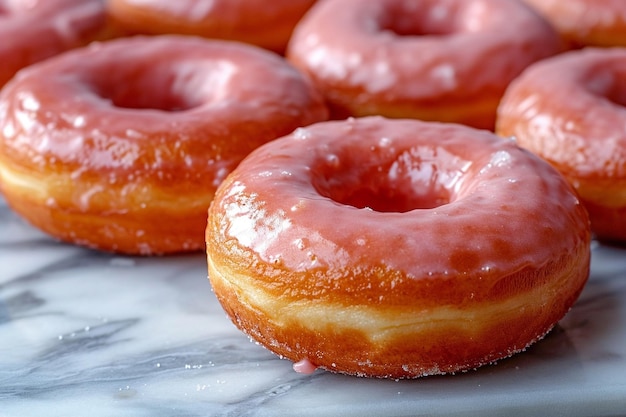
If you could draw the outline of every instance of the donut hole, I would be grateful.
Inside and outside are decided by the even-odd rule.
[[[333,155],[325,158],[326,162],[316,167],[313,181],[313,185],[319,194],[341,204],[361,209],[368,208],[378,212],[391,212],[402,213],[422,209],[433,209],[455,201],[454,183],[461,176],[462,168],[442,165],[424,153],[431,150],[419,150],[428,157],[422,159],[411,151],[403,152],[391,161],[378,163],[370,159],[365,163],[352,155],[346,154],[341,156]]]
[[[130,86],[122,86],[111,90],[107,90],[107,94],[102,94],[103,97],[110,100],[115,107],[130,109],[149,109],[166,111],[171,112],[188,110],[199,105],[189,98],[173,94],[158,93],[154,91],[147,92],[138,87],[132,85]]]
[[[221,92],[226,90],[225,85],[230,79],[231,69],[224,67],[224,63],[217,62],[213,63],[193,62],[170,63],[137,67],[122,68],[108,76],[101,76],[91,80],[98,95],[116,107],[130,109],[151,109],[172,112],[189,110],[222,98]]]
[[[424,4],[402,0],[394,3],[381,15],[378,22],[380,30],[392,33],[400,37],[421,36],[443,36],[451,34],[456,31],[454,23],[454,19],[449,16],[451,12],[447,7],[433,4]]]
[[[346,188],[339,186],[323,188],[319,190],[320,193],[338,203],[349,206],[361,209],[368,208],[377,212],[402,213],[420,209],[432,209],[446,204],[450,202],[450,196],[441,190],[429,190],[425,189],[417,190],[402,190],[395,184],[389,183],[366,186],[358,186],[354,188],[345,189],[351,185],[346,185]],[[412,191],[420,191],[419,194]]]

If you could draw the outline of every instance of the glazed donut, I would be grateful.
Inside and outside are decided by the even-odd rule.
[[[476,127],[493,129],[497,104],[509,82],[531,63],[560,51],[560,42],[554,29],[527,6],[516,1],[488,0],[425,0],[418,2],[407,0],[329,0],[317,3],[298,25],[288,46],[287,57],[294,65],[310,75],[328,101],[332,117],[341,119],[350,116],[380,115],[396,118],[409,118],[462,123]]]
[[[220,186],[210,207],[206,235],[209,278],[216,295],[235,325],[272,351],[295,362],[299,370],[316,366],[335,372],[374,377],[409,378],[468,370],[514,354],[544,336],[574,303],[588,277],[590,253],[588,215],[563,177],[540,158],[489,132],[453,124],[369,117],[314,124],[263,146],[251,153]]]
[[[321,98],[309,81],[277,55],[252,46],[231,42],[170,35],[119,39],[68,52],[23,70],[0,92],[0,186],[10,206],[34,225],[61,240],[109,251],[136,254],[160,254],[204,249],[207,208],[219,183],[251,150],[296,128],[327,118],[327,111]]]
[[[536,9],[550,21],[559,32],[563,38],[571,47],[596,46],[626,46],[626,2],[621,0],[524,0]]]
[[[0,1],[0,14],[1,18],[0,31],[0,88],[20,69],[34,63],[73,48],[82,46],[95,39],[105,26],[105,15],[103,2],[99,0],[40,0],[34,1],[20,0]]]
[[[131,33],[140,34],[182,34],[238,41],[249,43],[278,52],[283,52],[296,24],[313,4],[316,0],[284,0],[280,1],[250,0],[215,0],[211,1],[201,0],[148,0],[139,2],[127,0],[108,0],[108,13],[113,24]]]
[[[552,164],[567,178],[577,191],[589,212],[593,231],[600,239],[626,242],[626,101],[626,50],[619,48],[588,48],[583,50],[573,51],[533,65],[511,84],[504,97],[498,111],[497,132],[503,136],[514,136],[520,145],[537,154]]]

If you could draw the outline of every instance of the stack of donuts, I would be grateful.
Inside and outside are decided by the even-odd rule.
[[[470,370],[520,352],[546,335],[574,304],[589,277],[590,239],[626,243],[626,48],[626,5],[619,0],[586,1],[502,0],[213,0],[150,1],[110,0],[16,0],[0,5],[0,31],[8,41],[0,49],[0,190],[8,205],[29,222],[60,241],[127,255],[159,255],[206,250],[210,284],[232,323],[271,351],[294,362],[296,371],[326,370],[367,377],[410,378]]]

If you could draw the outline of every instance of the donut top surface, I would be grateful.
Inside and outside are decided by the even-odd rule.
[[[423,298],[426,306],[434,302],[431,294],[437,294],[438,302],[464,303],[469,293],[474,297],[493,297],[524,287],[524,283],[508,283],[503,277],[547,261],[554,262],[582,251],[590,238],[587,214],[565,180],[548,164],[508,140],[462,126],[397,120],[392,124],[384,119],[374,117],[313,125],[259,148],[245,159],[220,187],[210,211],[207,239],[214,252],[227,254],[229,265],[245,265],[270,282],[274,274],[280,274],[285,290],[298,292],[308,296],[338,298],[347,291],[360,300],[377,299],[383,290],[397,287],[393,294],[398,304],[409,304]],[[302,281],[302,271],[316,278]]]

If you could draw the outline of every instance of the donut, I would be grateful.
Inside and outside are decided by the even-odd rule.
[[[461,123],[480,128],[493,129],[497,104],[509,82],[532,62],[552,55],[561,50],[561,44],[553,28],[526,5],[516,1],[488,0],[424,0],[419,2],[407,0],[329,0],[316,4],[297,26],[288,46],[286,56],[294,65],[310,75],[328,102],[332,118],[340,119],[352,116],[382,115],[391,118],[413,118],[425,120]]]
[[[520,145],[539,155],[558,169],[573,185],[590,214],[592,229],[597,237],[601,240],[626,242],[626,103],[626,48],[589,48],[572,51],[533,65],[510,85],[498,110],[497,133],[505,137],[514,136]]]
[[[0,56],[0,88],[13,77],[16,72],[22,68],[39,61],[73,48],[82,46],[95,39],[105,26],[105,15],[103,2],[99,0],[48,0],[42,1],[14,0],[0,2],[0,15],[2,21],[0,25]]]
[[[255,149],[221,184],[210,207],[206,233],[209,279],[216,296],[235,325],[274,353],[295,362],[295,370],[309,373],[313,367],[359,376],[390,378],[410,378],[468,370],[513,355],[543,337],[575,302],[589,275],[590,235],[588,216],[569,184],[553,167],[533,154],[489,132],[455,124],[371,117],[316,123]]]
[[[245,42],[278,52],[283,52],[296,24],[313,4],[316,0],[284,0],[280,1],[250,0],[215,0],[211,1],[201,0],[146,0],[141,2],[128,0],[109,0],[107,4],[108,14],[113,25],[117,26],[129,33],[142,34],[181,34]]]
[[[571,49],[586,46],[626,46],[626,2],[618,0],[524,0],[551,22],[567,43]]]
[[[218,184],[254,148],[303,126],[326,119],[328,113],[321,97],[306,78],[274,53],[240,43],[171,35],[118,39],[67,52],[21,71],[0,93],[0,187],[10,207],[38,228],[61,240],[107,251],[145,255],[204,250],[206,212]]]

